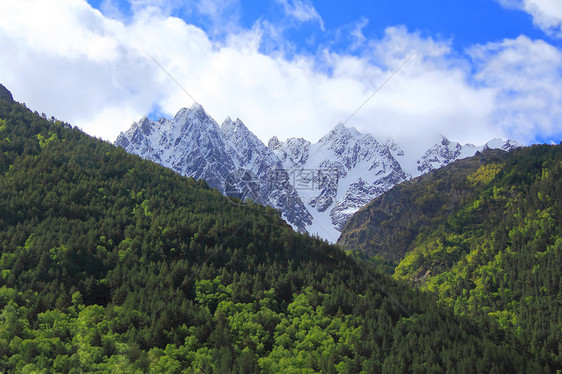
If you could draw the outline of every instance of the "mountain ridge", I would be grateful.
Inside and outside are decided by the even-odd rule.
[[[276,157],[239,119],[233,121],[229,118],[220,126],[197,104],[190,109],[182,108],[172,120],[149,121],[146,117],[133,124],[130,129],[119,136],[115,143],[131,153],[136,154],[170,168],[183,175],[205,180],[211,187],[216,188],[224,194],[271,206],[282,211],[285,219],[297,229],[303,231],[307,225],[311,224],[311,217],[299,198],[294,188],[289,182],[289,178]],[[144,130],[146,126],[150,127],[150,131]]]
[[[172,168],[183,175],[206,179],[211,187],[215,187],[225,194],[225,182],[234,187],[232,194],[280,209],[285,219],[296,229],[318,235],[331,242],[335,242],[345,224],[353,214],[373,199],[397,184],[488,148],[512,149],[520,146],[512,141],[493,140],[479,147],[470,144],[462,145],[442,137],[438,143],[414,159],[409,159],[399,145],[391,139],[379,143],[371,134],[362,134],[354,128],[338,124],[316,143],[300,138],[290,138],[281,142],[276,136],[270,139],[267,146],[246,127],[241,120],[228,117],[220,127],[204,110],[198,103],[190,109],[182,108],[172,120],[150,121],[144,118],[132,125],[130,129],[120,134],[115,143],[130,152]],[[189,129],[185,122],[192,121],[195,116],[199,122],[208,124],[210,133],[217,141],[204,143],[186,133],[176,132],[163,136],[166,127],[172,124]],[[200,153],[194,155],[193,149],[206,149],[210,152],[207,159],[203,160]],[[207,165],[208,170],[200,170],[201,164]],[[193,158],[199,160],[197,164],[188,162]],[[169,162],[171,156],[177,159],[173,162]],[[205,130],[197,128],[202,134]]]

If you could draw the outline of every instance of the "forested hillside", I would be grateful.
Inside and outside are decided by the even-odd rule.
[[[399,261],[415,244],[419,234],[430,232],[436,227],[436,223],[444,221],[452,215],[476,193],[484,188],[484,184],[468,184],[468,177],[484,165],[489,164],[500,165],[509,154],[499,150],[488,150],[473,157],[455,161],[454,163],[398,185],[379,197],[355,214],[346,225],[338,241],[344,247],[360,251],[369,256],[376,256],[395,261]]]
[[[363,372],[370,373],[423,372],[538,373],[552,371],[551,360],[534,356],[516,334],[498,328],[488,316],[455,316],[448,306],[436,306],[436,297],[359,265],[338,248],[317,239],[293,232],[273,209],[255,205],[233,204],[203,182],[186,178],[87,135],[56,120],[47,121],[9,98],[0,101],[0,371],[11,372],[241,372]]]
[[[562,369],[562,296],[561,292],[562,254],[562,146],[538,145],[506,153],[488,151],[469,159],[460,161],[422,177],[400,185],[374,201],[354,217],[342,234],[340,243],[348,248],[395,261],[395,278],[406,279],[437,295],[440,305],[453,308],[458,316],[491,316],[503,330],[514,332],[538,357],[555,362],[558,369]]]

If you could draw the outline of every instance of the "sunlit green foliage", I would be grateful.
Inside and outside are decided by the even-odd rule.
[[[485,185],[491,182],[494,178],[502,169],[503,165],[498,163],[488,163],[490,164],[485,164],[481,166],[478,170],[468,176],[467,179],[471,186],[475,186],[478,184],[483,184]]]

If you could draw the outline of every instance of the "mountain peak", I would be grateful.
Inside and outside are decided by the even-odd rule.
[[[371,136],[370,134],[366,133],[362,133],[358,131],[355,127],[351,126],[347,126],[344,124],[340,122],[331,132],[343,134],[353,137],[366,136]]]
[[[497,149],[501,149],[507,151],[509,151],[515,148],[518,148],[523,146],[519,143],[513,140],[509,139],[507,141],[499,138],[494,138],[486,143],[485,148]]]
[[[184,116],[185,116],[189,113],[190,109],[186,107],[184,107],[179,110],[174,117],[174,119]]]
[[[188,176],[205,179],[210,186],[225,192],[227,178],[230,183],[236,170],[248,170],[260,180],[260,201],[282,211],[283,217],[296,228],[317,234],[326,239],[335,241],[341,229],[351,215],[374,198],[400,182],[446,165],[457,159],[471,156],[483,148],[450,141],[444,136],[435,137],[433,146],[421,155],[407,148],[403,149],[390,138],[381,144],[369,133],[362,133],[353,127],[346,127],[344,123],[339,123],[314,145],[302,138],[289,138],[284,142],[274,135],[265,146],[240,119],[226,118],[220,126],[204,110],[198,103],[189,108],[182,108],[174,119],[160,124],[143,118],[115,142],[129,151],[150,159]],[[497,140],[491,140],[486,147],[508,150],[514,143]]]
[[[273,136],[268,142],[268,148],[272,149],[270,150],[275,150],[280,149],[282,148],[282,144],[278,138],[277,136]]]
[[[346,142],[355,137],[362,135],[353,127],[347,127],[342,123],[340,122],[327,134],[322,137],[319,141],[319,143],[328,143],[339,142],[343,141]]]
[[[204,111],[203,107],[198,103],[196,102],[194,102],[190,108],[190,111]]]
[[[348,127],[343,123],[341,122],[339,122],[333,129],[331,132],[343,132],[348,133],[354,135],[359,135],[360,133],[356,128],[352,126]]]
[[[446,146],[447,146],[451,143],[445,136],[441,135],[440,136],[440,141],[441,145]]]
[[[194,103],[191,107],[187,108],[188,107],[184,107],[179,110],[176,115],[177,116],[181,114],[188,113],[196,113],[200,112],[205,113],[205,111],[202,106],[198,103]]]
[[[185,108],[180,109],[174,117],[173,122],[180,125],[189,124],[194,124],[196,123],[203,124],[215,121],[208,115],[200,104],[195,103],[189,108]]]
[[[248,136],[251,132],[242,121],[238,118],[234,121],[229,117],[227,117],[221,126],[221,131],[226,134],[231,134],[235,136]]]

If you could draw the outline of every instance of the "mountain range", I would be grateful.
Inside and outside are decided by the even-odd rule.
[[[462,145],[442,137],[431,147],[419,155],[401,147],[391,139],[380,142],[370,134],[361,133],[354,128],[339,124],[316,143],[300,138],[291,138],[281,142],[276,136],[270,139],[267,146],[248,129],[240,119],[226,119],[221,126],[197,103],[190,108],[183,108],[171,119],[162,118],[154,122],[145,117],[120,134],[114,143],[127,151],[170,168],[183,175],[205,180],[210,186],[219,190],[225,195],[235,197],[232,201],[238,204],[257,202],[280,210],[283,218],[297,230],[315,234],[331,242],[336,242],[344,226],[353,214],[372,200],[397,184],[489,148],[508,150],[521,146],[512,140],[494,139],[482,146]]]

